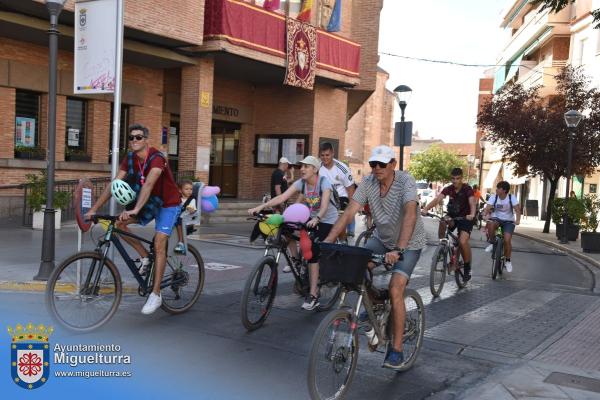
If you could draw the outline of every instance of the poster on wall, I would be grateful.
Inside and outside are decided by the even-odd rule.
[[[117,17],[117,0],[93,0],[75,3],[75,29],[74,52],[74,94],[113,93],[115,86],[115,69]]]
[[[79,145],[79,129],[69,128],[67,132],[68,134],[68,146],[73,147],[78,147]]]
[[[297,163],[304,158],[304,139],[298,139],[294,138],[292,139],[283,139],[282,144],[282,156],[287,158],[293,165]]]
[[[17,146],[34,147],[35,145],[35,127],[36,121],[34,118],[20,117],[16,117],[15,126],[16,124],[16,131],[15,129],[16,138],[15,142]]]

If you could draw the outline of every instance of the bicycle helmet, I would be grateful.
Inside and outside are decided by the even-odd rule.
[[[119,204],[125,206],[129,204],[135,200],[136,196],[136,192],[132,189],[128,183],[124,181],[119,179],[114,179],[111,185],[111,192]]]

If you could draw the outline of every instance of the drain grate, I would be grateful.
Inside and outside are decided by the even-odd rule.
[[[543,381],[547,383],[583,390],[593,392],[600,393],[600,380],[583,376],[569,374],[557,372],[553,372]]]

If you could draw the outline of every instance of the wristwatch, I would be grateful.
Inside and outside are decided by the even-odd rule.
[[[401,248],[397,246],[392,249],[397,252],[401,255],[403,255],[404,254],[406,250],[405,248]]]

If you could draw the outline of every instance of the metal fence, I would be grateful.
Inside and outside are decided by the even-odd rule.
[[[31,185],[27,184],[21,184],[17,185],[4,185],[0,186],[0,202],[4,199],[8,202],[9,200],[13,203],[18,200],[19,206],[12,209],[18,208],[19,212],[14,212],[8,211],[8,216],[21,216],[23,226],[31,227],[33,219],[33,211],[28,201],[28,194],[31,189]],[[78,180],[67,180],[63,181],[55,181],[54,191],[66,192],[70,194],[71,200],[66,209],[61,210],[61,222],[70,221],[75,220],[75,208],[72,200],[74,196],[76,188],[79,182]],[[110,177],[90,178],[93,188],[93,199],[95,202],[111,181]],[[191,179],[195,176],[195,171],[178,171],[173,174],[177,183],[184,179]],[[98,212],[105,213],[109,213],[108,202]],[[22,198],[22,200],[17,199]]]

